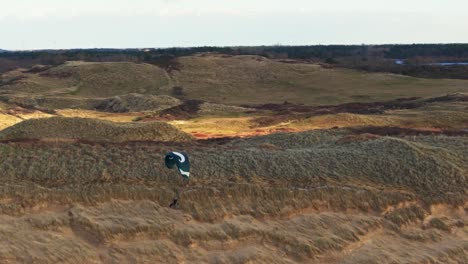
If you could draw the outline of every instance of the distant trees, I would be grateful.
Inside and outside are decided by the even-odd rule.
[[[420,62],[455,61],[468,61],[468,44],[414,44],[412,45],[327,45],[305,46],[285,46],[281,45],[271,46],[237,47],[204,47],[182,48],[152,49],[89,49],[51,50],[20,52],[10,52],[0,53],[0,73],[16,68],[29,68],[37,64],[52,65],[58,65],[66,61],[75,60],[98,62],[109,62],[122,61],[140,63],[148,63],[156,65],[170,72],[175,71],[180,71],[182,66],[176,58],[203,52],[214,52],[229,55],[256,55],[274,59],[295,59],[322,62],[336,66],[368,71],[389,72],[398,73],[421,77],[444,78],[459,78],[468,79],[467,67],[462,65],[458,66],[427,66]],[[395,65],[395,59],[403,59],[408,63],[404,65]]]

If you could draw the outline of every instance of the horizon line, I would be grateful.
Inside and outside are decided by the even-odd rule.
[[[390,43],[372,44],[368,43],[350,44],[335,44],[337,43],[329,44],[291,44],[249,45],[234,45],[230,46],[220,45],[180,46],[154,47],[124,47],[120,48],[114,47],[93,47],[55,48],[48,48],[26,49],[6,49],[0,48],[0,51],[13,52],[23,52],[46,51],[53,51],[76,50],[140,50],[151,49],[155,50],[174,49],[180,49],[203,48],[209,47],[216,48],[236,48],[259,47],[305,47],[328,46],[392,46],[419,45],[468,45],[468,42],[422,42],[420,43],[415,42],[411,43]]]

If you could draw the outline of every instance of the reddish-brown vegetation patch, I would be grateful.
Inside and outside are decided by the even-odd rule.
[[[431,103],[440,102],[463,102],[468,101],[468,96],[461,94],[454,94],[444,96],[431,98],[424,100],[420,100],[420,97],[413,97],[399,98],[391,101],[383,102],[358,102],[335,105],[313,106],[309,106],[301,104],[295,104],[287,102],[280,104],[244,105],[246,107],[252,108],[265,111],[271,111],[276,114],[273,116],[266,116],[257,118],[253,120],[256,126],[269,126],[290,120],[298,120],[315,116],[330,114],[346,113],[359,114],[382,114],[389,110],[414,109]]]
[[[248,106],[248,107],[260,110],[273,111],[277,115],[271,116],[260,117],[253,120],[256,126],[269,126],[290,120],[298,120],[320,115],[344,113],[363,114],[383,114],[386,110],[405,109],[411,109],[423,106],[425,103],[421,101],[413,101],[417,99],[417,97],[413,97],[409,98],[400,98],[396,100],[387,102],[353,103],[349,103],[337,105],[313,106],[308,106],[300,104],[294,104],[286,102],[282,104],[268,104],[253,106]]]
[[[223,145],[230,142],[235,139],[239,139],[241,137],[236,136],[234,137],[228,137],[210,138],[202,138],[196,141],[197,143],[206,144]]]
[[[296,129],[292,128],[277,128],[272,131],[274,132],[293,132],[297,131]],[[271,133],[271,130],[270,131]]]
[[[203,133],[192,133],[192,137],[193,136],[198,139],[208,138],[211,137],[207,134]]]
[[[369,126],[367,127],[363,127],[351,128],[351,131],[356,134],[362,134],[366,133],[371,134],[383,136],[407,136],[430,135],[437,135],[458,136],[468,136],[468,130],[451,130],[435,129],[431,130],[427,129],[427,130],[408,128],[397,127],[385,126],[380,127],[374,126]]]
[[[13,85],[17,83],[26,78],[26,76],[14,76],[16,77],[1,79],[0,77],[0,87],[8,85]]]
[[[15,116],[21,114],[30,114],[35,112],[35,110],[21,107],[19,106],[12,108],[5,111],[5,113],[11,115]]]
[[[25,73],[40,73],[48,70],[56,66],[50,65],[34,65],[34,66],[27,70],[22,71]]]
[[[460,94],[450,94],[452,95],[447,95],[439,97],[430,98],[426,100],[424,101],[428,103],[441,102],[467,102],[468,100],[468,95]]]
[[[335,105],[313,106],[308,106],[300,104],[294,104],[286,102],[282,104],[266,104],[254,106],[248,106],[246,107],[255,108],[261,110],[267,110],[276,112],[281,114],[296,113],[308,113],[316,115],[325,114],[345,113],[364,114],[371,114],[382,113],[386,110],[401,109],[409,109],[421,107],[425,104],[425,101],[415,101],[419,97],[410,97],[408,98],[400,98],[395,100],[384,102],[370,102],[364,103],[358,102]]]

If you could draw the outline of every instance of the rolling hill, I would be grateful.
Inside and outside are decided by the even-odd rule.
[[[7,71],[0,78],[0,262],[11,263],[358,263],[468,263],[468,80],[424,79],[385,73],[370,73],[296,60],[278,60],[249,55],[237,56],[206,53],[148,61],[155,64],[131,62],[92,62],[72,61],[57,65],[39,65]],[[164,158],[168,151],[188,152],[191,164],[191,180],[184,183],[177,170],[165,167]],[[176,196],[179,200],[175,207],[168,207]],[[160,61],[173,63],[176,67],[165,65]]]
[[[71,62],[55,67],[46,67],[39,72],[23,71],[15,71],[3,74],[0,92],[4,94],[17,95],[24,94],[40,96],[64,96],[76,98],[97,98],[117,96],[133,93],[156,95],[175,95],[174,87],[181,87],[177,94],[185,99],[195,99],[215,103],[240,105],[245,104],[280,103],[287,102],[311,105],[336,104],[351,102],[368,102],[388,100],[404,97],[423,97],[438,96],[442,94],[468,91],[468,80],[443,80],[423,79],[399,75],[382,73],[369,73],[337,68],[325,68],[319,65],[300,62],[287,63],[256,56],[230,56],[210,54],[179,57],[180,70],[169,73],[155,65],[126,62],[112,63]]]
[[[463,263],[467,258],[466,200],[468,183],[466,137],[429,136],[355,137],[347,128],[290,134],[280,134],[226,141],[204,141],[185,143],[159,143],[137,142],[129,144],[101,143],[97,144],[58,142],[12,142],[0,144],[0,167],[2,174],[0,217],[2,223],[0,259],[23,262],[33,259],[39,262],[98,263],[127,262],[173,262],[244,263],[249,261],[263,263],[417,263],[421,262],[446,263]],[[168,170],[162,161],[166,152],[172,149],[189,151],[193,167],[193,178],[188,186],[183,188],[176,171]],[[180,207],[176,210],[167,207],[177,190],[181,190]]]
[[[109,121],[81,118],[74,118],[53,117],[49,118],[33,119],[24,121],[0,131],[0,140],[7,141],[29,140],[33,139],[42,140],[79,140],[93,142],[117,142],[140,141],[168,141],[172,142],[192,140],[191,136],[166,123],[158,122],[132,123],[114,123]]]

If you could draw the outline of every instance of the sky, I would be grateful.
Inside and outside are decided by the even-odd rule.
[[[20,50],[41,49],[90,48],[127,48],[217,46],[282,45],[425,43],[468,43],[468,0],[456,0],[313,0],[39,0],[0,0],[0,49]]]

